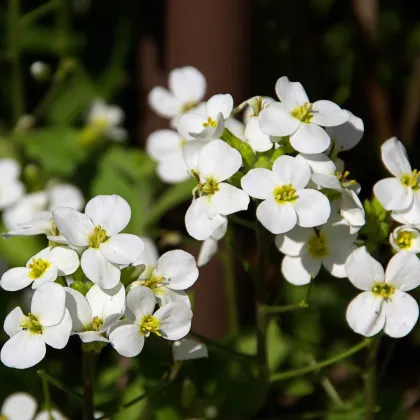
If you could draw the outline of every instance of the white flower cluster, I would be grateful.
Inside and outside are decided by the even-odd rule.
[[[404,292],[420,285],[415,274],[420,267],[416,253],[420,252],[420,173],[411,169],[403,145],[394,137],[383,144],[382,159],[394,177],[377,182],[374,189],[375,196],[395,220],[403,224],[391,234],[390,241],[395,251],[402,251],[389,262],[386,274],[363,247],[357,248],[356,243],[359,231],[365,223],[365,212],[358,195],[362,188],[350,176],[338,154],[356,146],[363,136],[364,125],[361,119],[330,101],[322,100],[311,102],[301,84],[281,76],[274,87],[279,101],[270,98],[254,97],[235,108],[230,94],[219,94],[202,103],[206,86],[204,76],[192,66],[173,70],[169,77],[169,90],[159,87],[151,90],[148,103],[161,116],[171,119],[171,129],[157,131],[148,138],[147,149],[151,157],[158,162],[157,172],[162,180],[169,183],[181,182],[191,176],[197,180],[192,202],[185,215],[186,231],[195,239],[203,241],[198,265],[206,264],[217,251],[217,243],[226,233],[229,216],[248,209],[251,197],[256,205],[256,217],[261,225],[274,235],[277,248],[284,256],[281,267],[285,279],[295,285],[308,284],[319,272],[323,265],[332,276],[348,279],[357,287],[365,291],[348,306],[347,317],[349,325],[358,333],[369,336],[382,329],[392,337],[403,337],[412,329],[418,318],[418,304]],[[245,109],[243,122],[234,119],[235,114]]]
[[[195,260],[191,255],[181,250],[169,251],[157,259],[155,250],[144,252],[145,245],[142,239],[135,235],[120,233],[128,224],[131,217],[131,210],[127,202],[117,195],[95,197],[87,203],[84,214],[68,206],[58,206],[50,213],[39,215],[32,222],[7,235],[28,235],[44,233],[50,241],[49,246],[31,258],[24,267],[12,268],[3,274],[0,284],[4,290],[15,291],[31,286],[34,291],[29,314],[24,314],[20,307],[16,307],[5,319],[4,329],[10,338],[1,349],[1,361],[7,366],[21,369],[34,366],[44,358],[47,345],[57,349],[65,347],[71,335],[78,335],[84,343],[99,342],[110,343],[122,355],[131,357],[140,353],[146,337],[153,333],[169,340],[179,340],[188,334],[191,325],[192,313],[188,296],[184,291],[195,283],[199,275]],[[126,288],[121,281],[121,270],[130,266],[137,266],[141,275]],[[80,267],[86,279],[82,292],[71,277]],[[194,358],[188,354],[192,345],[182,345],[184,356],[178,350],[177,358]],[[68,287],[63,287],[57,277],[63,277]],[[151,240],[145,239],[146,244]]]

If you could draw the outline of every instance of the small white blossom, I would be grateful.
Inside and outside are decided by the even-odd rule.
[[[36,61],[31,64],[30,69],[30,73],[33,78],[37,81],[42,82],[50,80],[51,72],[49,65],[41,61]]]
[[[352,253],[347,260],[346,267],[347,276],[354,286],[364,291],[351,301],[347,309],[346,317],[350,326],[355,332],[368,337],[375,335],[383,329],[386,334],[395,338],[403,337],[411,331],[417,321],[419,314],[419,308],[416,300],[406,292],[420,286],[420,278],[418,274],[420,270],[420,261],[414,253],[402,251],[396,254],[389,262],[385,273],[380,263],[370,256],[365,247],[361,247]]]
[[[68,276],[75,272],[79,266],[79,259],[77,253],[73,250],[66,247],[56,246],[58,247],[47,247],[28,260],[26,267],[19,267],[13,268],[5,272],[1,277],[0,284],[3,289],[9,291],[17,291],[31,285],[33,289],[39,288],[43,284],[47,282],[54,282],[58,276]]]
[[[35,399],[29,394],[22,392],[18,392],[13,394],[12,394],[6,398],[0,410],[0,418],[8,420],[32,420],[36,412],[37,408],[37,403]]]
[[[43,410],[37,414],[34,420],[69,420],[62,413],[55,409],[50,409],[52,410]]]
[[[77,334],[83,342],[91,342],[96,341],[109,342],[103,335],[107,331],[120,319],[124,312],[125,308],[125,290],[121,283],[113,289],[104,290],[100,289],[96,284],[89,290],[85,297],[77,291],[71,288],[65,288],[66,294],[66,306],[72,319],[72,333]]]
[[[0,210],[5,209],[13,204],[23,195],[24,191],[24,186],[22,182],[18,179],[20,174],[20,167],[18,163],[13,159],[9,158],[0,159]]]
[[[60,349],[64,348],[68,341],[72,326],[71,318],[68,311],[65,307],[65,293],[64,288],[55,283],[46,283],[37,289],[33,296],[31,306],[31,311],[26,317],[19,306],[9,313],[4,322],[4,329],[10,338],[2,348],[0,357],[3,364],[7,366],[19,369],[23,369],[31,367],[37,364],[45,357],[46,351],[46,344],[56,349]]]
[[[262,110],[259,116],[259,121],[262,132],[272,136],[290,136],[290,143],[295,150],[304,153],[320,153],[326,150],[330,146],[331,140],[329,136],[322,127],[330,127],[340,125],[346,122],[349,118],[348,114],[337,105],[330,101],[322,100],[310,103],[307,95],[302,85],[298,82],[290,82],[288,78],[284,76],[277,80],[276,87],[275,87],[277,95],[282,102],[272,103]]]
[[[58,207],[53,212],[53,217],[61,235],[67,240],[70,245],[84,248],[81,258],[81,266],[86,276],[93,282],[98,284],[101,288],[108,289],[114,288],[120,282],[120,266],[134,263],[139,258],[144,248],[142,240],[135,235],[119,233],[127,226],[131,217],[131,210],[129,204],[121,197],[117,195],[101,195],[92,199],[87,203],[84,214],[68,207]]]
[[[174,360],[177,361],[191,360],[208,357],[208,350],[205,344],[196,341],[192,339],[183,338],[183,339],[174,342],[172,346],[172,351]]]
[[[408,225],[404,225],[396,228],[390,235],[389,239],[390,243],[394,250],[398,252],[403,251],[413,252],[416,253],[420,253],[420,231],[416,228]]]
[[[210,238],[204,240],[201,246],[199,254],[197,261],[197,266],[201,267],[207,264],[213,257],[217,253],[218,247],[218,243],[225,235],[227,231],[228,226],[228,222],[227,220],[214,231]]]
[[[169,340],[178,340],[187,335],[190,330],[191,326],[192,313],[189,307],[181,303],[170,303],[153,312],[156,305],[156,298],[151,289],[141,286],[132,288],[127,296],[127,302],[126,319],[118,323],[110,330],[109,339],[119,354],[126,357],[133,357],[138,355],[141,351],[144,345],[145,337],[147,337],[152,333]]]
[[[305,189],[311,179],[311,168],[304,160],[284,155],[276,159],[271,170],[260,168],[252,169],[241,179],[242,189],[252,197],[263,200],[257,209],[257,218],[266,229],[275,234],[285,233],[291,230],[296,224],[302,227],[312,227],[321,225],[327,222],[331,212],[329,200],[320,192],[312,189]]]

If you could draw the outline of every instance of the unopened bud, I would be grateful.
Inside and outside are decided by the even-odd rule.
[[[50,80],[51,74],[50,66],[45,63],[40,61],[35,61],[37,62],[32,63],[30,67],[30,72],[32,76],[36,81],[41,82],[45,82]]]

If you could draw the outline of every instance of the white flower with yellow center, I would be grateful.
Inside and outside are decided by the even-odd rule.
[[[363,136],[364,132],[364,125],[363,120],[353,114],[347,110],[342,110],[348,114],[348,120],[343,124],[332,127],[328,127],[326,130],[330,137],[331,137],[334,148],[334,153],[349,150],[355,147],[360,141]]]
[[[127,300],[126,319],[119,322],[116,326],[112,328],[109,334],[109,340],[118,353],[126,357],[135,357],[140,353],[144,345],[145,338],[152,333],[169,340],[178,340],[186,336],[191,329],[192,312],[189,307],[181,303],[170,303],[162,307],[155,312],[156,298],[152,290],[147,287],[139,286],[131,289],[127,296]]]
[[[229,118],[233,108],[233,97],[229,94],[219,94],[211,97],[205,104],[205,105],[183,115],[178,121],[177,128],[182,137],[188,140],[193,138],[207,140],[219,139],[223,132],[225,125],[225,120]]]
[[[143,251],[143,242],[138,236],[119,233],[128,225],[131,215],[130,205],[121,197],[117,195],[100,195],[90,200],[86,205],[84,214],[68,207],[59,207],[53,211],[54,220],[61,234],[71,246],[81,247],[85,248],[81,257],[81,266],[86,276],[93,282],[105,289],[111,289],[118,285],[120,278],[120,265],[131,264],[137,260]]]
[[[416,300],[406,292],[420,286],[420,278],[418,274],[420,270],[420,261],[414,253],[402,251],[396,254],[389,262],[385,274],[381,264],[369,255],[365,247],[361,247],[353,252],[349,257],[346,264],[346,274],[355,287],[364,291],[352,300],[347,309],[346,318],[350,326],[355,332],[368,337],[375,335],[383,329],[386,334],[395,338],[403,337],[411,331],[417,321],[419,314],[419,308]]]
[[[271,104],[262,110],[259,116],[259,122],[262,132],[271,136],[290,136],[290,143],[294,149],[300,152],[310,154],[323,152],[330,146],[331,140],[329,136],[322,127],[329,127],[341,125],[348,120],[349,115],[337,105],[330,101],[322,100],[311,103],[302,85],[298,82],[290,82],[288,78],[284,76],[277,80],[275,88],[277,95],[281,102]]]
[[[97,341],[108,342],[103,334],[111,328],[121,317],[125,310],[125,289],[121,283],[113,289],[103,290],[96,284],[87,292],[86,296],[71,288],[65,288],[66,294],[66,306],[72,319],[72,334],[77,334],[84,343]]]
[[[13,394],[12,394],[6,398],[0,410],[0,419],[5,420],[31,420],[33,419],[37,409],[37,403],[35,399],[29,394],[22,392],[18,392]]]
[[[390,243],[394,250],[398,252],[403,251],[413,252],[416,253],[420,253],[420,231],[416,228],[409,225],[398,226],[389,236]]]
[[[202,73],[195,68],[190,66],[174,69],[169,73],[169,90],[159,86],[152,89],[149,94],[148,98],[149,104],[154,111],[162,117],[172,119],[172,126],[175,126],[178,119],[181,115],[195,108],[203,100],[206,90],[206,80]]]
[[[326,196],[320,192],[313,189],[305,189],[311,179],[311,168],[304,160],[284,155],[274,161],[272,170],[260,168],[252,169],[241,179],[242,189],[252,197],[263,200],[257,209],[257,218],[266,229],[275,234],[285,233],[291,230],[296,224],[302,227],[312,227],[321,225],[327,222],[331,211],[329,202]]]
[[[166,129],[153,132],[146,140],[146,151],[154,160],[158,162],[157,173],[161,180],[168,183],[176,183],[181,182],[189,178],[188,169],[185,163],[183,152],[185,141],[176,131]]]
[[[275,241],[277,247],[285,256],[282,262],[281,270],[286,280],[293,284],[298,285],[308,284],[318,273],[322,265],[334,276],[340,278],[346,277],[345,266],[346,261],[351,252],[356,248],[354,242],[358,236],[351,235],[347,226],[339,223],[332,224],[328,223],[322,229],[318,231],[312,228],[302,228],[297,226],[289,232],[285,234],[276,236]]]
[[[407,224],[415,224],[420,223],[420,189],[419,174],[417,170],[412,170],[404,146],[394,137],[385,142],[381,147],[382,156],[382,160],[386,167],[394,177],[386,178],[376,183],[373,190],[376,197],[383,207],[387,210],[395,211],[403,217]]]
[[[194,199],[186,213],[185,220],[187,232],[194,238],[198,240],[204,240],[210,237],[218,227],[224,224],[228,215],[247,209],[249,202],[249,196],[243,191],[225,182],[223,182],[235,174],[240,168],[242,164],[242,158],[239,152],[223,141],[219,140],[213,140],[204,146],[201,150],[198,156],[196,170],[192,170],[192,172],[199,183],[195,189],[195,193],[199,196]]]
[[[222,225],[217,228],[209,238],[203,241],[200,250],[199,255],[197,259],[197,266],[201,267],[207,264],[213,257],[217,253],[218,249],[218,243],[225,235],[227,231],[228,225],[228,219]]]
[[[0,159],[0,210],[4,209],[10,206],[16,202],[24,193],[24,185],[18,178],[20,174],[20,167],[18,163],[13,159],[9,158]]]
[[[56,349],[60,349],[64,348],[68,341],[72,326],[71,318],[68,311],[65,307],[65,292],[63,287],[55,283],[47,283],[35,290],[31,304],[31,311],[28,315],[24,315],[20,307],[17,307],[9,313],[4,322],[4,329],[10,338],[2,348],[0,356],[2,363],[7,366],[19,369],[23,369],[31,367],[37,364],[45,357],[46,351],[46,344]]]
[[[33,289],[39,288],[43,284],[49,282],[54,282],[58,276],[67,276],[73,274],[79,266],[79,258],[77,253],[73,250],[66,247],[59,246],[55,247],[47,247],[28,260],[26,267],[19,267],[13,268],[5,272],[1,277],[0,284],[3,289],[9,291],[17,291],[31,285]]]

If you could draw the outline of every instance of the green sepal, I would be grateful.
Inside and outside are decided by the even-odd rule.
[[[221,138],[223,140],[232,147],[239,151],[242,157],[244,165],[251,168],[255,160],[255,156],[253,151],[249,144],[241,140],[232,133],[229,129],[225,128]]]

